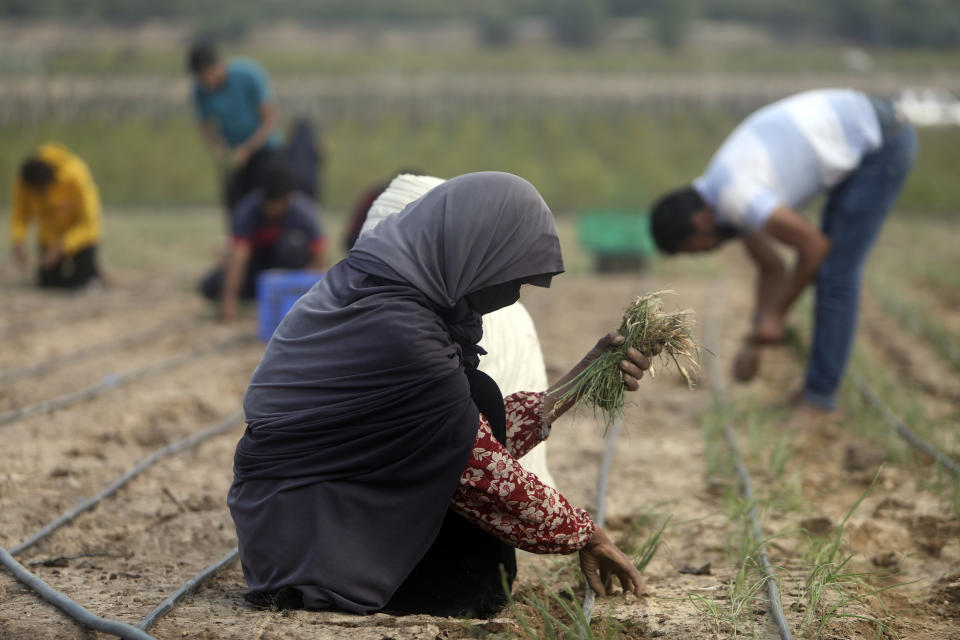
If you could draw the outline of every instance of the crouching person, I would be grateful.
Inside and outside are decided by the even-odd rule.
[[[248,427],[237,447],[228,504],[236,526],[248,600],[264,606],[452,616],[492,616],[505,604],[516,572],[515,547],[538,553],[579,553],[581,568],[592,588],[602,595],[609,578],[616,575],[624,591],[639,595],[644,582],[635,565],[585,513],[516,462],[547,437],[555,420],[568,409],[561,390],[607,348],[623,343],[623,336],[606,335],[568,375],[547,390],[523,390],[505,397],[494,380],[479,370],[482,316],[517,302],[522,285],[545,287],[564,270],[557,230],[549,208],[531,184],[514,175],[486,172],[450,179],[361,235],[346,259],[333,266],[321,281],[297,301],[274,333],[246,391],[244,407]],[[621,364],[625,389],[635,392],[649,360],[631,349]]]
[[[68,289],[82,288],[101,276],[96,250],[101,237],[101,207],[98,191],[88,167],[84,161],[59,144],[46,143],[24,161],[14,187],[10,228],[15,262],[23,269],[27,269],[28,259],[26,240],[31,222],[36,218],[39,255],[38,283],[40,287]]]
[[[220,318],[227,323],[235,318],[239,298],[253,299],[256,295],[257,276],[267,269],[304,269],[319,270],[325,267],[325,238],[316,216],[316,205],[309,197],[297,190],[296,176],[286,161],[276,157],[264,169],[261,186],[240,201],[233,213],[232,234],[223,262],[203,279],[200,286],[202,294],[209,299],[220,303]]]

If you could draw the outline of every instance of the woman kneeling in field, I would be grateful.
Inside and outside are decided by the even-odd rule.
[[[227,499],[237,528],[244,574],[254,603],[286,607],[481,616],[493,615],[505,602],[500,567],[511,585],[516,569],[513,547],[539,553],[580,553],[580,565],[590,585],[599,593],[614,574],[625,590],[639,595],[644,585],[638,570],[586,513],[522,468],[515,460],[548,436],[552,422],[568,408],[557,403],[558,389],[604,350],[624,339],[614,334],[604,337],[566,377],[544,392],[519,392],[502,399],[494,381],[477,370],[482,315],[516,302],[522,284],[545,286],[564,269],[553,216],[535,188],[523,179],[505,173],[475,173],[448,180],[362,236],[348,256],[296,304],[278,328],[252,378],[244,402],[248,427],[235,452],[235,480]],[[649,361],[633,350],[621,364],[625,387],[634,391]]]

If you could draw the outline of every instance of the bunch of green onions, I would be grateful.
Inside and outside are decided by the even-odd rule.
[[[685,361],[692,371],[699,369],[699,348],[693,336],[694,319],[692,310],[665,312],[661,295],[675,293],[671,291],[658,291],[637,298],[625,310],[618,332],[626,338],[623,344],[602,354],[597,358],[563,388],[558,404],[575,404],[576,408],[589,407],[604,414],[606,426],[610,426],[616,417],[623,415],[625,389],[620,362],[626,358],[627,348],[633,347],[648,357],[653,357],[658,345],[663,347],[660,353],[661,359],[673,362],[682,376],[692,389],[694,383],[690,373],[681,361]],[[655,378],[655,368],[652,363],[648,373]]]

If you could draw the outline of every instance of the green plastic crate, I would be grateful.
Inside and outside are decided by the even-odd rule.
[[[639,258],[648,258],[655,255],[656,247],[650,232],[649,214],[645,211],[633,210],[589,210],[581,213],[578,219],[578,233],[581,244],[587,249],[598,255],[633,256]]]

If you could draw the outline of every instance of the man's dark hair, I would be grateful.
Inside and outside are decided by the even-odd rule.
[[[278,200],[298,189],[299,185],[296,174],[288,161],[281,156],[275,156],[265,161],[261,171],[260,181],[266,200]]]
[[[53,166],[47,162],[35,156],[31,156],[22,163],[20,170],[20,175],[22,179],[29,187],[37,189],[44,189],[53,182],[55,175],[55,171]]]
[[[692,222],[693,214],[704,208],[705,202],[693,187],[689,185],[668,193],[655,202],[651,210],[651,232],[656,243],[661,251],[668,254],[673,254],[678,251],[681,243],[695,231]]]
[[[215,44],[209,40],[199,40],[192,45],[188,54],[187,65],[190,73],[197,74],[214,64],[219,60],[219,55]]]

